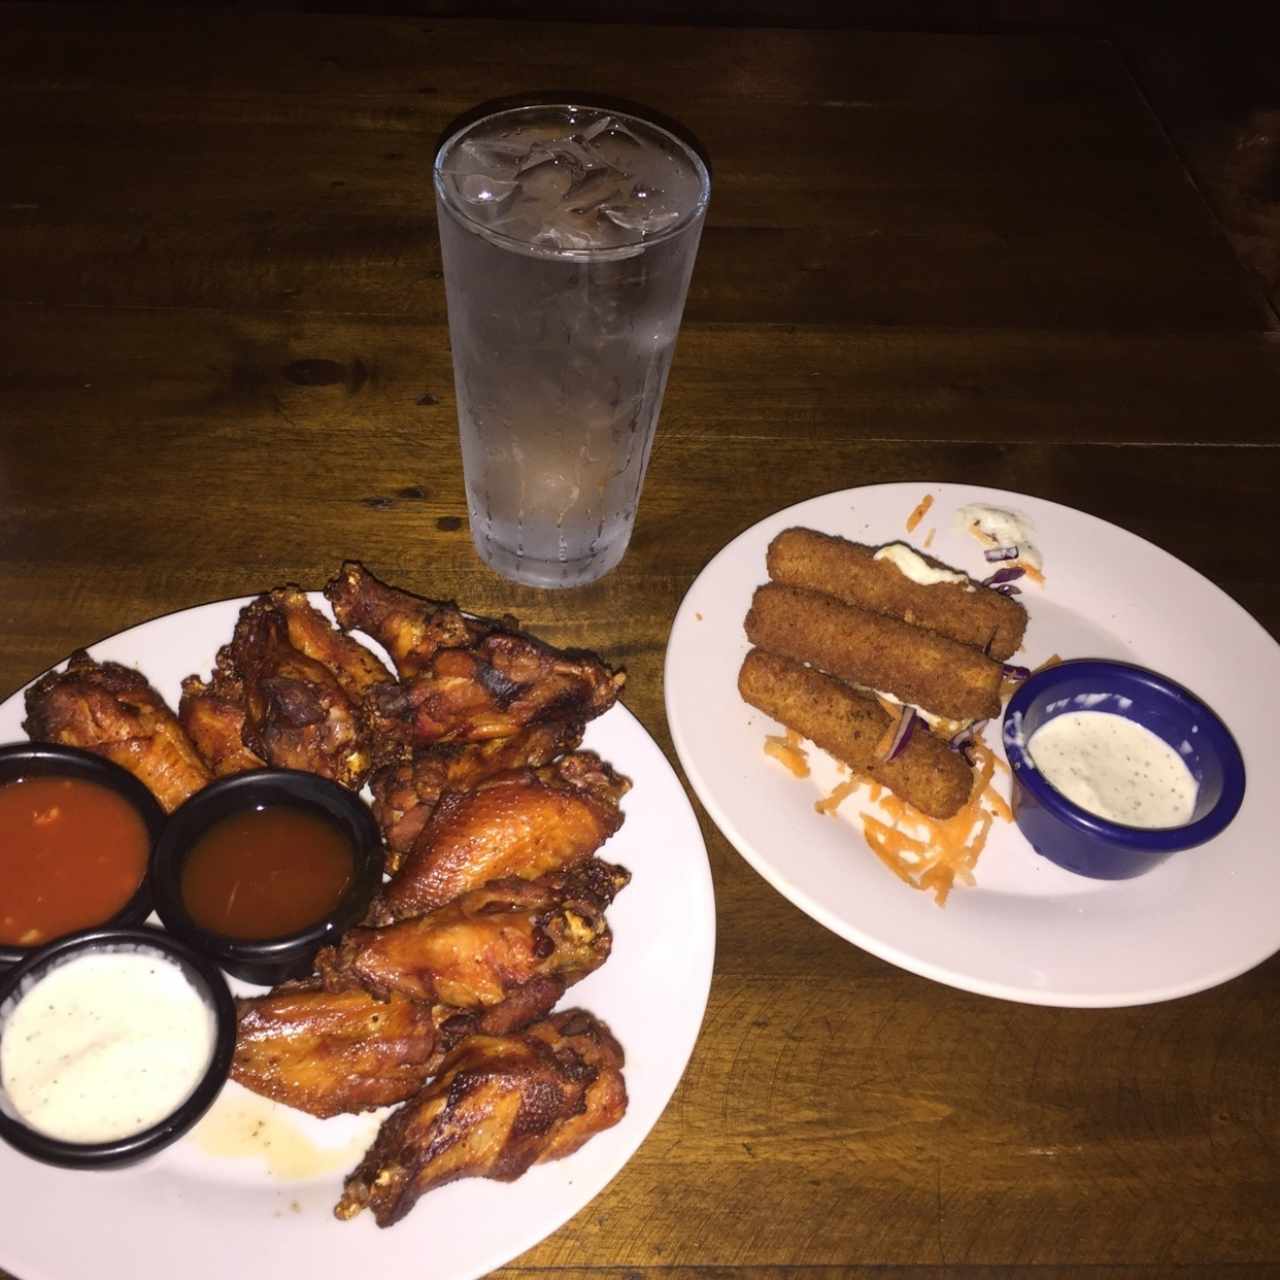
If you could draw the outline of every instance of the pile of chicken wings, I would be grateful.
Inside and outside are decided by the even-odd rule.
[[[391,872],[363,923],[316,957],[314,976],[241,1001],[233,1078],[260,1094],[322,1118],[399,1103],[345,1187],[335,1213],[345,1220],[368,1206],[380,1227],[399,1221],[425,1191],[465,1176],[516,1179],[534,1163],[560,1158],[621,1118],[627,1105],[621,1048],[603,1024],[584,1010],[553,1011],[568,987],[605,963],[612,945],[605,912],[631,874],[594,856],[624,820],[619,803],[630,784],[592,752],[578,750],[586,722],[614,705],[625,678],[591,653],[557,650],[518,630],[514,619],[483,619],[388,586],[352,561],[325,587],[337,628],[293,585],[271,590],[244,607],[208,678],[188,676],[176,716],[138,670],[77,653],[27,691],[25,727],[31,738],[94,750],[139,776],[168,812],[215,778],[263,766],[308,770],[356,790],[369,785]],[[376,640],[395,663],[393,673],[352,631]]]

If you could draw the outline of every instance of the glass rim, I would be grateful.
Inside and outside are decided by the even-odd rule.
[[[698,225],[710,202],[710,171],[706,162],[696,149],[665,127],[648,118],[626,110],[569,100],[532,103],[497,109],[456,129],[438,146],[433,161],[433,184],[439,204],[466,229],[498,245],[526,255],[553,260],[587,262],[617,260],[637,256],[651,247],[682,235]],[[639,125],[670,140],[692,163],[699,181],[698,201],[673,224],[654,234],[626,244],[585,248],[551,248],[493,229],[472,216],[445,183],[446,172],[441,167],[442,158],[474,130],[504,117],[555,111],[565,112],[588,111]]]

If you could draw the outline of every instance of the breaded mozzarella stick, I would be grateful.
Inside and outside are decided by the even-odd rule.
[[[994,660],[1006,660],[1020,647],[1028,618],[1020,602],[985,586],[944,581],[927,585],[914,581],[887,559],[875,559],[875,549],[809,529],[791,528],[774,537],[767,551],[768,576],[782,585],[823,592],[851,605],[894,617],[979,649],[985,649]]]
[[[959,721],[994,718],[1000,714],[1001,664],[972,648],[888,616],[859,609],[822,594],[771,583],[757,589],[745,623],[748,639],[757,646],[799,662],[809,663],[848,682],[891,694],[898,699],[934,714]]]
[[[851,689],[840,680],[758,648],[748,654],[739,673],[738,688],[745,701],[818,745],[856,771],[877,781],[930,817],[944,820],[955,814],[969,798],[974,775],[965,760],[917,722],[904,747],[893,761],[878,760],[875,750],[889,723],[889,717],[874,699]]]

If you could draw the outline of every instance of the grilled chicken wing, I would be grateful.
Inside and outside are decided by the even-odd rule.
[[[517,768],[545,766],[565,752],[573,751],[581,742],[583,725],[573,722],[551,722],[529,726],[512,737],[473,743],[438,743],[420,750],[410,761],[384,766],[369,780],[374,797],[373,810],[388,844],[387,871],[394,873],[416,840],[445,790],[470,790],[491,775]]]
[[[576,1010],[558,1014],[529,1028],[524,1034],[504,1037],[474,1035],[447,1056],[435,1081],[386,1120],[365,1159],[349,1177],[334,1214],[347,1220],[368,1206],[381,1228],[401,1220],[423,1194],[450,1181],[475,1176],[511,1182],[535,1163],[567,1156],[595,1134],[617,1123],[626,1110],[622,1049],[603,1025],[586,1012]]]
[[[336,629],[320,612],[311,606],[305,593],[297,586],[289,585],[270,592],[271,602],[284,617],[290,643],[304,655],[319,662],[331,671],[353,702],[360,703],[372,688],[394,682],[394,676],[372,652],[353,638]]]
[[[219,666],[234,672],[244,684],[246,715],[243,733],[245,745],[275,766],[299,769],[319,774],[356,789],[362,784],[372,762],[357,708],[334,673],[327,666],[297,649],[290,640],[287,618],[267,595],[246,606],[238,619],[232,641],[219,653]]]
[[[200,756],[216,778],[263,767],[266,762],[244,744],[242,736],[246,713],[245,695],[242,682],[230,672],[218,669],[207,683],[194,674],[183,679],[178,718]]]
[[[511,736],[530,723],[555,720],[584,722],[606,712],[618,698],[625,680],[625,673],[611,671],[595,654],[557,650],[519,632],[494,631],[469,648],[441,649],[417,674],[394,690],[380,691],[379,711],[390,722],[401,721],[403,738],[412,749],[440,741],[480,741]]]
[[[413,999],[463,1008],[496,1005],[533,978],[553,974],[571,985],[605,962],[611,949],[611,935],[603,912],[631,876],[623,869],[594,859],[567,873],[554,873],[534,881],[511,879],[494,881],[431,913],[383,928],[352,928],[337,946],[321,950],[315,965],[329,989],[339,990],[358,984],[380,999],[396,992]]]
[[[416,676],[441,648],[467,647],[492,628],[493,624],[468,618],[454,604],[428,600],[386,585],[357,562],[346,562],[324,591],[333,606],[336,618],[343,628],[361,630],[379,642],[390,655],[401,678]]]
[[[238,1033],[231,1077],[254,1092],[320,1117],[367,1110],[405,1100],[415,1094],[438,1067],[444,1053],[437,1027],[441,1015],[430,1006],[395,995],[381,1002],[359,988],[330,993],[315,983],[286,986],[267,995],[238,1000]]]
[[[167,813],[177,808],[186,798],[209,783],[212,776],[169,707],[138,671],[114,662],[97,663],[82,650],[72,654],[64,671],[47,673],[25,695],[27,717],[23,727],[32,739],[90,750],[115,762],[136,776],[150,789]]]
[[[488,779],[470,792],[446,792],[396,876],[385,888],[371,918],[380,925],[424,913],[494,879],[513,877],[529,880],[585,861],[624,821],[618,802],[631,785],[591,752],[576,752],[543,769],[514,771]]]

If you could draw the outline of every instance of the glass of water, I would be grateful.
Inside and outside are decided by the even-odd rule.
[[[546,587],[569,587],[594,581],[618,564],[629,542],[709,196],[708,168],[690,147],[659,126],[630,115],[590,107],[541,105],[500,111],[454,132],[437,153],[434,172],[459,425],[472,535],[479,555],[496,571],[517,582]]]

